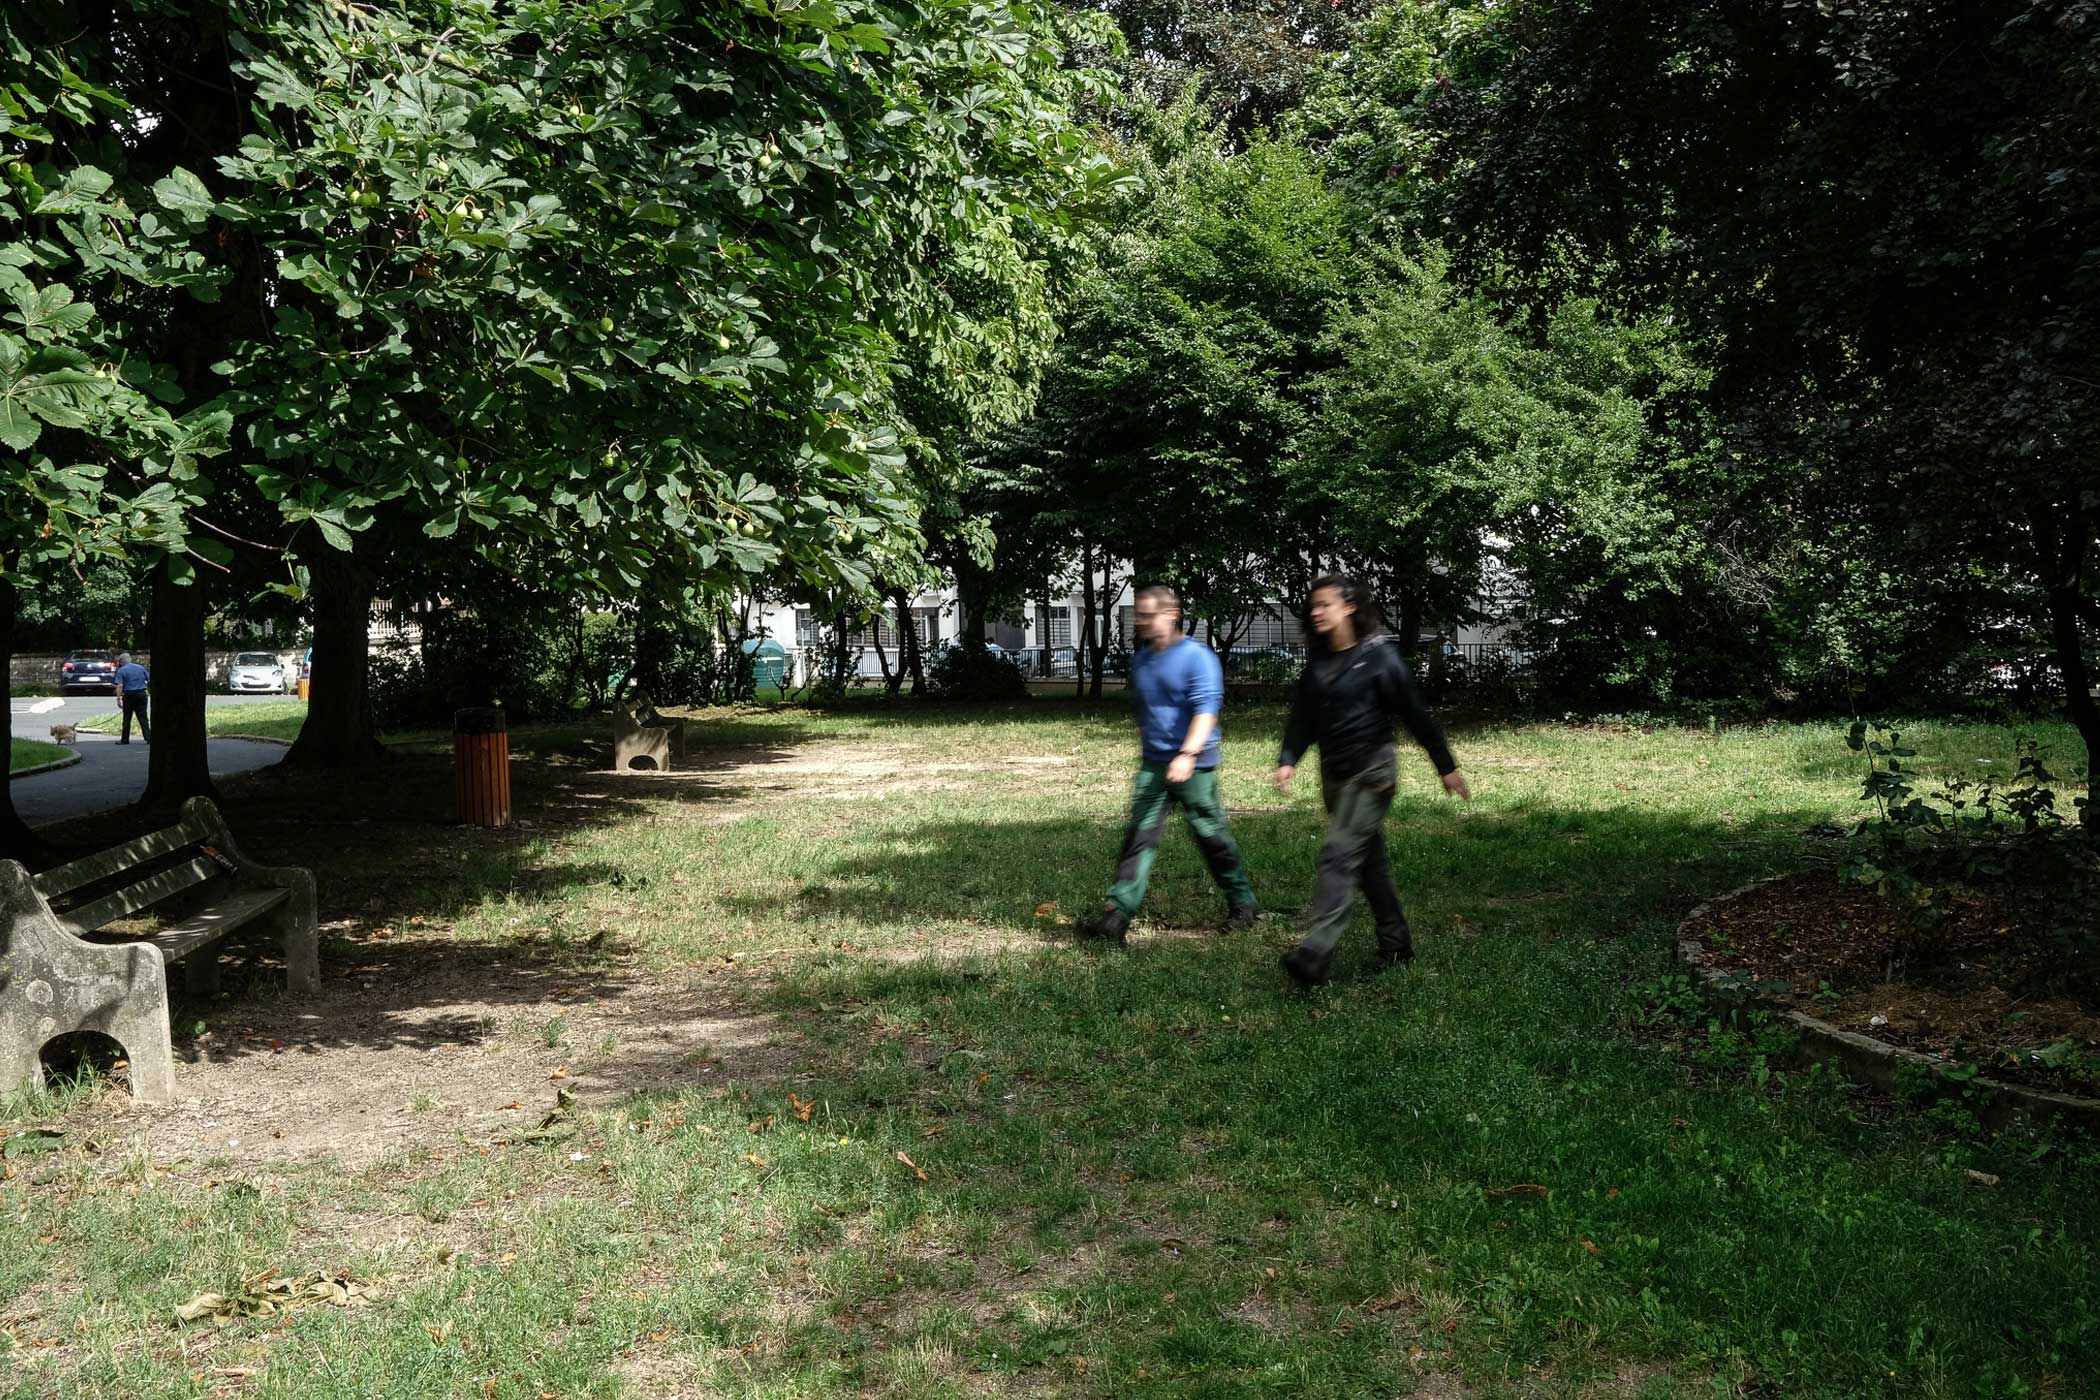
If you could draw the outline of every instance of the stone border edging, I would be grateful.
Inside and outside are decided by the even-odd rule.
[[[1676,942],[1679,960],[1696,976],[1706,1001],[1728,1014],[1753,1009],[1766,1011],[1792,1025],[1801,1038],[1801,1053],[1807,1058],[1834,1062],[1854,1079],[1894,1093],[1900,1066],[1909,1065],[1926,1072],[1936,1084],[1944,1084],[1945,1061],[1842,1028],[1759,995],[1752,980],[1738,971],[1716,969],[1705,964],[1703,944],[1690,933],[1691,926],[1717,908],[1764,886],[1796,877],[1800,871],[1760,879],[1699,904],[1679,923]],[[1979,1076],[1961,1083],[1980,1087],[1990,1094],[1989,1103],[1979,1106],[1979,1117],[1996,1123],[2017,1112],[2061,1118],[2100,1127],[2100,1101]]]
[[[235,740],[246,742],[267,744],[290,748],[295,741],[269,736],[242,734],[222,734],[207,736],[212,740]]]
[[[75,750],[65,758],[19,770],[13,770],[8,774],[10,782],[19,779],[67,768],[80,762],[82,756]]]

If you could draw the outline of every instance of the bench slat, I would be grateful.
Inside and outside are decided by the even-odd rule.
[[[209,944],[285,902],[291,891],[281,888],[257,888],[238,892],[222,903],[178,923],[167,926],[154,935],[134,937],[112,934],[94,938],[98,942],[148,943],[161,948],[165,961],[172,963]]]
[[[69,863],[32,877],[35,889],[48,901],[203,839],[207,834],[202,825],[186,820],[176,826],[146,835],[123,845]]]
[[[207,857],[200,856],[122,888],[110,894],[63,912],[60,917],[80,932],[92,931],[114,920],[128,916],[172,895],[200,884],[224,872],[219,865]]]

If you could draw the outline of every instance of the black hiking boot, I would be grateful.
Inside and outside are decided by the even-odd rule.
[[[1077,936],[1083,940],[1114,943],[1119,946],[1125,945],[1130,918],[1112,905],[1107,905],[1099,912],[1080,921],[1075,930]]]
[[[1322,957],[1300,945],[1282,955],[1280,962],[1283,969],[1301,989],[1309,989],[1322,985],[1327,981],[1332,956]]]
[[[1376,971],[1382,973],[1410,963],[1415,956],[1410,931],[1404,928],[1395,935],[1380,936],[1376,958]]]
[[[1261,917],[1261,910],[1257,904],[1250,903],[1232,907],[1228,912],[1221,930],[1224,934],[1233,934],[1245,932],[1254,928]]]

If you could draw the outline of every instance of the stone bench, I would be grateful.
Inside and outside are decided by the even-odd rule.
[[[167,1103],[174,1092],[166,968],[181,961],[190,991],[205,994],[218,986],[218,941],[249,924],[261,925],[281,940],[292,991],[311,992],[319,986],[315,880],[304,868],[262,866],[241,854],[214,803],[197,797],[184,804],[180,824],[33,876],[18,862],[0,859],[0,915],[7,939],[0,951],[0,1092],[42,1083],[41,1050],[54,1036],[90,1030],[116,1039],[128,1056],[134,1097],[142,1102]],[[151,932],[128,933],[107,926],[151,915],[158,923]]]
[[[684,762],[684,720],[659,715],[646,695],[636,692],[614,705],[614,766],[617,771],[671,771],[676,763]]]

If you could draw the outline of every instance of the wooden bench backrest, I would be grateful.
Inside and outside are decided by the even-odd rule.
[[[33,876],[33,887],[48,902],[126,873],[162,857],[206,841],[212,833],[199,814],[192,812],[179,824]],[[68,909],[57,911],[60,918],[82,933],[135,913],[224,873],[224,867],[203,853]]]

